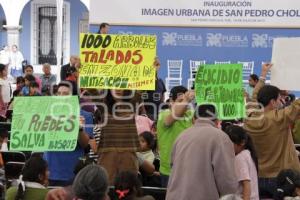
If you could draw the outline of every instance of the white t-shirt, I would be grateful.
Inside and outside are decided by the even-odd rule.
[[[250,182],[251,188],[251,192],[250,199],[253,200],[259,200],[258,184],[258,180],[257,171],[255,165],[255,164],[252,158],[249,150],[244,150],[235,156],[235,165],[237,177],[239,182],[245,180],[249,180]],[[242,186],[240,182],[239,185],[238,194],[241,195],[242,193]]]
[[[11,90],[9,81],[6,79],[4,79],[0,78],[0,81],[1,93],[4,103],[9,103],[11,99]]]

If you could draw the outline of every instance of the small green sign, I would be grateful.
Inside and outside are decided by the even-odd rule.
[[[14,108],[13,110],[12,129],[10,139],[10,150],[25,151],[72,151],[76,148],[79,129],[79,104],[78,97],[74,96],[43,96],[39,97],[35,96],[36,97],[16,97],[13,104]]]
[[[242,79],[242,64],[218,64],[216,65],[206,65],[200,66],[197,72],[195,83],[196,97],[197,104],[199,105],[208,103],[216,106],[218,113],[218,118],[224,120],[241,118],[245,118],[245,106],[244,93]]]

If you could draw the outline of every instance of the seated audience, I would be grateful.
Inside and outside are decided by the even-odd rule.
[[[108,185],[108,178],[105,169],[97,165],[91,164],[79,171],[79,172],[76,176],[74,181],[72,185],[72,188],[76,199],[81,200],[79,199],[86,200],[103,200],[107,199]]]
[[[21,92],[21,91],[25,84],[25,80],[24,77],[20,76],[16,78],[16,88],[13,92],[13,97],[16,96],[18,96]]]
[[[44,200],[48,191],[46,188],[48,184],[48,177],[49,173],[48,169],[47,162],[40,157],[36,156],[31,158],[26,162],[19,180],[18,182],[18,186],[16,188],[15,186],[11,187],[7,190],[6,196],[6,200]]]
[[[43,70],[44,74],[40,76],[40,77],[42,84],[42,89],[41,91],[43,95],[50,95],[50,92],[51,86],[55,84],[56,82],[56,76],[52,74],[51,73],[51,65],[47,63],[43,64]]]
[[[25,75],[24,80],[25,80],[25,84],[22,88],[21,93],[22,96],[29,96],[30,91],[29,88],[30,84],[34,82],[35,82],[35,78],[34,76],[29,74],[30,75]]]
[[[278,174],[277,179],[277,185],[276,194],[274,198],[276,200],[284,200],[286,196],[287,197],[293,197],[300,196],[300,175],[299,171],[288,169],[284,170],[283,170]]]
[[[31,82],[29,86],[29,96],[41,96],[41,94],[39,92],[38,86],[39,87],[37,83],[35,82]]]
[[[62,188],[58,188],[50,190],[47,195],[46,200],[111,200],[108,196],[108,178],[105,169],[97,165],[91,164],[83,168],[79,172],[76,176],[72,186]]]
[[[27,75],[33,75],[33,66],[31,65],[26,65],[24,69],[24,73],[25,71],[24,76],[25,77]],[[39,86],[39,91],[41,92],[42,87],[42,83],[40,78],[38,77],[33,76],[35,77],[35,82],[37,82]]]
[[[69,71],[70,67],[77,67],[80,62],[80,60],[78,56],[76,56],[72,55],[70,58],[70,62],[67,64],[62,66],[61,69],[60,76],[61,80],[60,78],[61,81],[65,81],[67,77],[67,72]]]
[[[155,156],[152,150],[154,145],[154,137],[152,133],[148,131],[145,131],[139,135],[139,139],[141,150],[141,151],[136,154],[138,154],[144,158],[146,160],[151,163],[153,163],[155,158]]]
[[[115,188],[115,192],[119,200],[153,200],[155,199],[151,196],[147,195],[148,196],[143,196],[142,194],[141,187],[141,183],[138,178],[137,174],[134,173],[129,171],[122,171],[124,172],[120,172],[116,177],[114,183]]]

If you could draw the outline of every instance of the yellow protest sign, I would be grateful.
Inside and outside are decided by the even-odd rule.
[[[110,35],[88,34],[80,34],[80,57],[82,65],[80,69],[80,88],[87,88],[117,89],[140,90],[155,90],[155,69],[153,66],[153,62],[156,55],[156,35]]]

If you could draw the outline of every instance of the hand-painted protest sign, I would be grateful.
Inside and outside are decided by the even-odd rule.
[[[79,129],[79,104],[78,97],[72,96],[66,97],[17,97],[14,101],[14,107],[12,123],[12,130],[10,138],[10,150],[27,151],[72,151],[76,148]]]
[[[216,106],[218,113],[218,119],[230,119],[243,118],[245,115],[245,108],[244,95],[242,85],[242,64],[219,64],[217,65],[206,65],[200,66],[197,73],[195,82],[196,96],[196,100],[199,105],[207,103],[213,104]]]
[[[85,88],[121,89],[138,90],[155,90],[155,75],[156,71],[153,66],[153,62],[156,55],[156,36],[152,35],[151,36],[143,35],[108,35],[86,34],[80,34],[80,56],[82,65],[80,69],[80,87]]]

